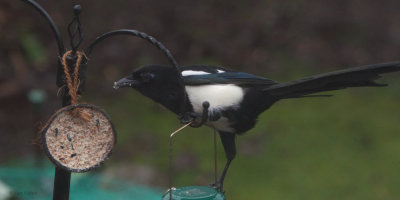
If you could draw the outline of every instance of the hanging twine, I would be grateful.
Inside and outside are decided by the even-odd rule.
[[[80,51],[76,51],[76,55],[77,57],[74,70],[73,71],[73,79],[71,76],[70,71],[68,67],[67,60],[67,56],[69,56],[72,54],[72,50],[70,50],[65,53],[62,58],[62,64],[65,76],[66,76],[66,81],[69,92],[69,96],[71,97],[71,104],[73,105],[78,103],[78,100],[80,96],[78,95],[78,91],[80,82],[79,77],[79,72],[80,64],[82,60],[85,55],[84,53]],[[84,119],[88,121],[90,118],[89,114],[87,113],[82,112],[81,109],[74,109],[72,113],[80,115],[83,119]]]
[[[79,96],[77,93],[78,92],[79,84],[79,72],[80,64],[84,55],[81,51],[77,51],[76,53],[77,57],[74,70],[73,73],[73,78],[75,79],[72,79],[70,72],[68,68],[67,60],[67,56],[69,56],[72,54],[72,50],[70,50],[65,53],[62,58],[62,63],[64,71],[64,73],[66,77],[67,86],[69,90],[69,94],[71,98],[71,103],[72,105],[77,104],[77,103]]]

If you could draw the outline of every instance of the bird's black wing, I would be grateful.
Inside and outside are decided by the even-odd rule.
[[[265,86],[277,84],[277,82],[272,80],[246,73],[240,72],[223,72],[221,73],[206,74],[198,75],[193,75],[183,76],[184,84],[187,85],[197,85],[220,84],[232,84],[244,86],[261,85],[265,85]]]
[[[299,97],[310,94],[324,91],[328,91],[342,89],[349,87],[360,87],[369,86],[373,87],[386,86],[386,84],[381,84],[374,81],[379,78],[380,78],[380,74],[394,72],[400,70],[400,62],[390,62],[392,63],[387,63],[370,65],[361,67],[353,68],[317,75],[293,81],[278,84],[267,87],[264,90],[270,94],[276,96],[280,98],[286,98]]]

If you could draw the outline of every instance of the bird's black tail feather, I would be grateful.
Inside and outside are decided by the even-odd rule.
[[[352,87],[380,87],[388,85],[375,82],[376,79],[380,78],[380,74],[400,71],[400,62],[392,62],[390,63],[377,64],[354,68],[347,69],[313,76],[289,82],[273,85],[264,89],[267,93],[279,99],[305,97],[310,97],[315,96],[310,94],[326,91],[330,91]]]

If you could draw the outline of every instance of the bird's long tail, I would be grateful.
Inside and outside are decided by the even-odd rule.
[[[389,63],[377,64],[354,68],[347,69],[313,76],[293,81],[282,83],[276,84],[264,89],[267,93],[279,99],[291,98],[306,97],[311,94],[325,91],[329,91],[347,88],[350,87],[378,87],[387,86],[387,84],[381,84],[374,81],[379,78],[380,78],[380,74],[388,73],[398,71],[400,71],[400,62],[393,62]]]

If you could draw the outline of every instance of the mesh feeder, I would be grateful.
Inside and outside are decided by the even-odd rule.
[[[116,133],[113,125],[110,119],[103,110],[95,106],[87,104],[76,104],[71,106],[63,107],[54,114],[51,117],[44,128],[41,133],[43,147],[47,155],[52,162],[59,167],[72,172],[85,172],[100,166],[111,154],[116,142]]]

